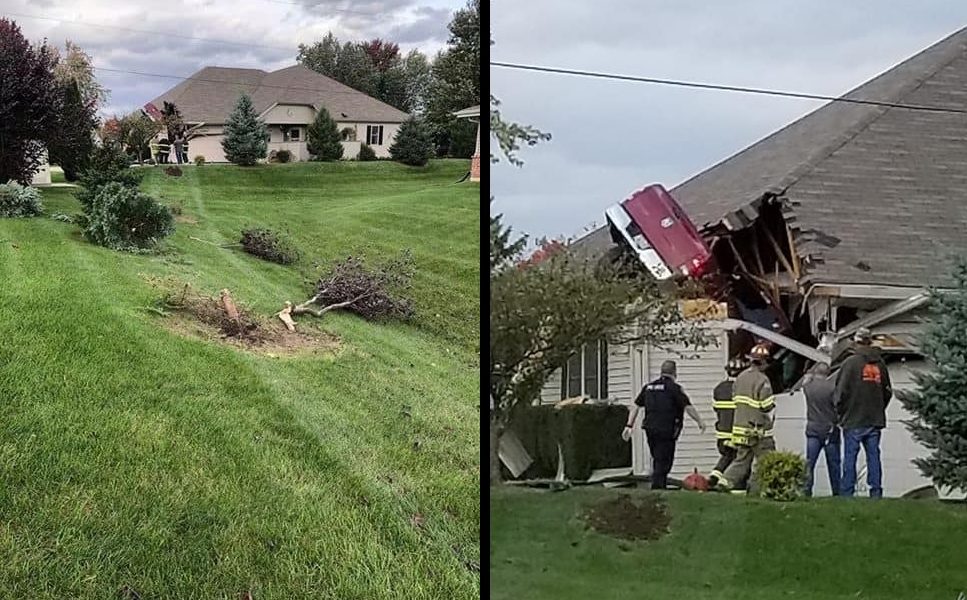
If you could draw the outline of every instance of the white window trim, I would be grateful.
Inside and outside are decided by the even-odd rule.
[[[367,126],[367,145],[374,146],[378,146],[382,145],[379,141],[381,137],[385,137],[385,130],[383,124],[371,124]]]
[[[608,377],[609,361],[605,361],[605,367],[602,371],[602,349],[606,358],[609,351],[606,339],[596,343],[595,354],[598,373],[596,378],[597,388],[594,395],[590,394],[586,388],[586,379],[585,375],[586,355],[588,348],[587,344],[583,346],[580,351],[570,358],[561,371],[561,385],[560,394],[562,400],[573,396],[569,395],[569,386],[570,373],[568,373],[568,365],[575,356],[580,356],[580,396],[597,399],[607,399],[609,391],[608,386]],[[602,387],[607,393],[601,395]]]

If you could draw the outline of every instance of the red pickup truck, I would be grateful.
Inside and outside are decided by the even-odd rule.
[[[695,226],[667,190],[660,185],[654,184],[636,192],[629,198],[605,211],[614,242],[628,244],[653,275],[660,280],[668,279],[676,273],[687,277],[698,278],[712,271],[714,265],[712,253]]]

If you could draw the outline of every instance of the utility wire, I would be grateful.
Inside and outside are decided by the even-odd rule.
[[[891,108],[942,113],[967,114],[967,109],[948,108],[936,106],[907,104],[833,96],[768,89],[687,81],[615,74],[599,72],[491,61],[489,65],[503,68],[615,80],[693,88],[735,92],[793,98],[878,106]]]

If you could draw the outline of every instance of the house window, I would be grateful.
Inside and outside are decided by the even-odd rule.
[[[606,340],[601,340],[597,343],[584,345],[581,350],[573,355],[562,370],[561,385],[561,399],[579,396],[584,396],[594,399],[603,399],[608,397],[607,377],[608,371],[608,349]]]
[[[289,129],[289,137],[291,141],[299,141],[301,136],[301,132],[299,128]]]
[[[368,145],[383,145],[383,125],[368,125],[366,137]]]

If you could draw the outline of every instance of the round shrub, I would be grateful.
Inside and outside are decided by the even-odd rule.
[[[358,156],[358,161],[373,161],[377,160],[376,154],[372,147],[367,144],[362,144]]]
[[[291,152],[287,150],[280,150],[275,154],[275,158],[278,163],[287,163],[291,162],[292,156]]]
[[[40,215],[43,211],[43,207],[40,194],[34,187],[22,186],[14,182],[0,185],[0,217],[34,217]]]
[[[800,455],[785,451],[775,451],[767,454],[759,459],[753,478],[753,484],[760,496],[777,501],[790,501],[798,499],[803,495],[806,476],[806,462]]]
[[[250,228],[243,231],[240,242],[245,252],[271,262],[284,265],[296,262],[299,257],[299,253],[290,240],[282,234],[266,228]]]
[[[432,133],[424,122],[412,117],[401,125],[389,152],[393,160],[409,166],[425,166],[434,153]]]
[[[194,162],[197,166],[201,166],[205,164],[206,160],[204,156],[202,155],[197,155],[193,158]]]
[[[93,243],[117,250],[128,251],[146,250],[154,247],[161,240],[174,232],[174,218],[170,210],[151,197],[134,188],[126,187],[119,183],[110,183],[98,189],[86,214],[84,235]]]

